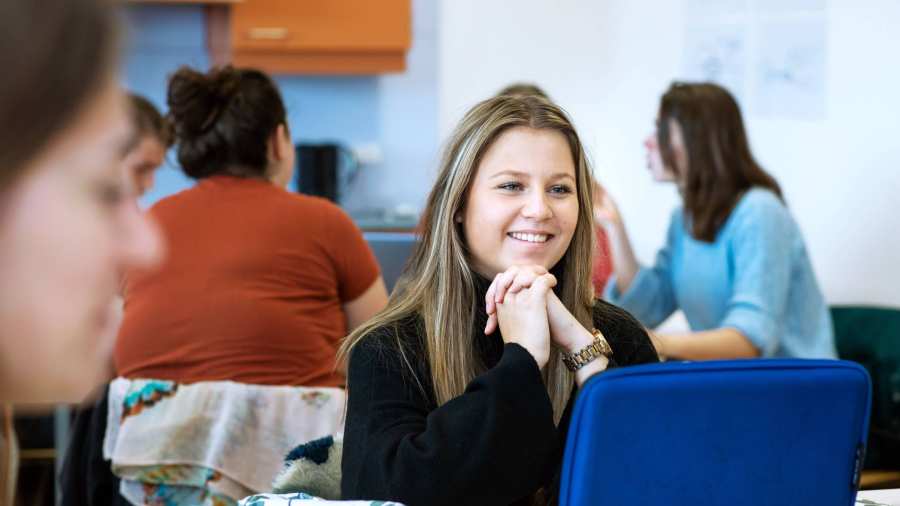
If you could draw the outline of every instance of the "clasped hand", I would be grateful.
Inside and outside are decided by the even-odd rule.
[[[584,333],[584,329],[551,289],[557,284],[556,278],[543,267],[535,265],[511,266],[495,277],[486,294],[485,301],[488,320],[484,331],[486,335],[493,333],[499,326],[504,342],[519,344],[532,354],[541,369],[548,362],[551,343],[570,353],[574,351],[575,344],[574,339],[579,329]]]

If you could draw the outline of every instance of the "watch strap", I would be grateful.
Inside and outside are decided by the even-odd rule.
[[[591,343],[575,353],[569,354],[563,354],[563,362],[570,371],[576,371],[600,356],[612,357],[613,352],[609,344],[600,331],[595,328],[590,332],[594,338]]]

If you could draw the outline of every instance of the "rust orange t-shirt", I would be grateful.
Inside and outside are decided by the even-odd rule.
[[[255,384],[322,386],[342,386],[345,379],[334,371],[336,350],[347,331],[343,305],[362,295],[376,280],[380,272],[375,257],[356,226],[341,209],[324,199],[291,193],[265,181],[224,176],[202,179],[196,186],[157,202],[149,212],[161,227],[168,248],[164,265],[150,272],[126,272],[124,287],[125,312],[114,355],[117,374],[130,378],[157,378],[186,382],[226,380]]]

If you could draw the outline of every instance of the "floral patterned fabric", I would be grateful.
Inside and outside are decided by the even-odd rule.
[[[251,385],[226,381],[183,384],[163,380],[118,378],[110,384],[107,429],[104,440],[104,456],[111,461],[113,472],[122,479],[120,491],[131,503],[164,506],[188,504],[210,506],[235,506],[240,498],[271,489],[271,482],[281,469],[284,455],[300,442],[342,432],[345,391],[341,389]]]

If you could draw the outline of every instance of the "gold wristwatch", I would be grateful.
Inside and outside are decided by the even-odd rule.
[[[592,343],[573,354],[563,354],[563,362],[569,370],[575,372],[591,361],[602,355],[608,357],[612,356],[613,352],[609,344],[600,331],[596,329],[592,329],[591,333],[594,338]]]

